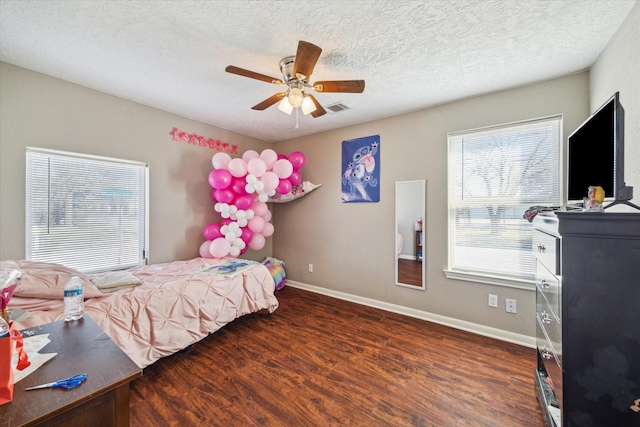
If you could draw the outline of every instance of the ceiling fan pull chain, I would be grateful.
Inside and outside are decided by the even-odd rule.
[[[299,129],[298,122],[298,114],[299,108],[297,107],[295,108],[296,116],[296,122],[295,129]]]

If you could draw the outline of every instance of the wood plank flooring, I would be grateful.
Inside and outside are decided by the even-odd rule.
[[[144,375],[131,383],[131,426],[509,426],[543,426],[543,419],[534,393],[535,350],[415,319],[289,287],[276,293],[281,305],[272,315],[257,313],[240,318],[193,346],[190,352],[178,353],[160,360],[144,370]]]

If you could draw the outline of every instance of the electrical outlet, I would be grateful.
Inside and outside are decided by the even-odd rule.
[[[311,274],[313,271],[313,264],[309,264],[308,269],[308,270]]]
[[[516,300],[514,299],[507,299],[509,298],[505,299],[506,308],[506,312],[511,313],[517,313],[516,302]]]
[[[488,306],[493,307],[497,307],[498,305],[498,299],[497,295],[491,294],[489,294],[488,299]]]

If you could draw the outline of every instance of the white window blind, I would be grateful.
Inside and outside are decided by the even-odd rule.
[[[26,259],[37,261],[57,263],[86,272],[94,272],[120,269],[143,265],[145,258],[147,219],[147,167],[144,163],[33,148],[26,149]]]
[[[535,261],[531,248],[532,226],[522,215],[531,206],[558,206],[561,199],[561,115],[547,118],[457,133],[449,134],[449,272],[467,273],[479,277],[494,277],[523,282],[531,282],[535,276]]]

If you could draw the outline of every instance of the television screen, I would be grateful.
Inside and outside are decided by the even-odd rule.
[[[616,150],[617,146],[616,139],[616,97],[613,97],[568,137],[568,186],[567,201],[572,202],[581,201],[588,195],[588,186],[600,186],[605,190],[605,198],[612,200],[615,196],[616,176]]]

